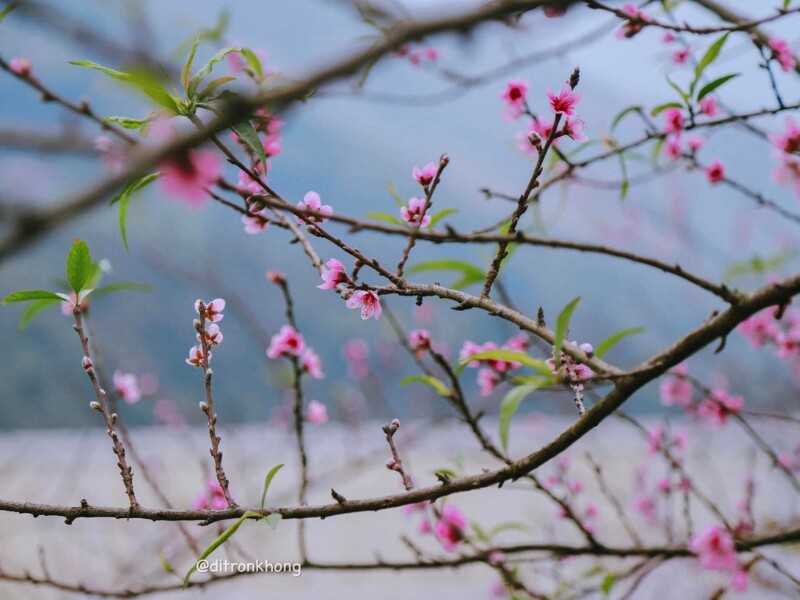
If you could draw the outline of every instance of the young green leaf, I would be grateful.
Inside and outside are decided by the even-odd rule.
[[[406,269],[408,274],[413,274],[432,271],[455,271],[461,273],[462,277],[450,286],[455,289],[459,289],[483,281],[485,277],[484,271],[478,267],[466,261],[455,259],[433,259],[415,265]]]
[[[260,160],[266,171],[266,155],[263,143],[259,137],[257,132],[249,120],[245,120],[231,126],[231,129],[238,135],[240,139]]]
[[[559,367],[561,363],[560,358],[561,351],[573,312],[582,298],[577,297],[564,307],[557,318],[556,327],[554,334],[554,355],[556,366]]]
[[[474,354],[460,359],[460,364],[465,364],[477,360],[498,360],[518,363],[532,368],[541,374],[547,376],[551,375],[551,371],[546,362],[542,360],[533,358],[524,352],[512,350],[497,349],[499,350],[491,350]]]
[[[499,431],[501,443],[504,450],[507,450],[508,444],[508,438],[511,421],[518,409],[523,399],[538,388],[534,385],[523,385],[512,388],[505,396],[500,404],[499,421]]]
[[[202,38],[201,35],[198,35],[191,49],[188,57],[180,76],[180,82],[184,89],[188,94],[188,89],[191,73],[191,69],[194,57]],[[188,99],[192,99],[190,95]]]
[[[609,596],[618,576],[613,573],[608,573],[604,578],[601,584],[601,590],[604,595]]]
[[[111,116],[104,119],[104,123],[113,123],[129,130],[138,130],[145,126],[148,122],[146,119],[142,120],[119,116]]]
[[[457,212],[457,209],[453,208],[447,208],[431,216],[431,219],[428,227],[432,229],[436,224],[444,218],[448,216]]]
[[[242,48],[241,53],[245,58],[247,64],[251,69],[256,77],[257,81],[263,79],[264,74],[260,59],[253,51],[247,48]]]
[[[5,298],[1,303],[4,304],[19,302],[48,299],[61,301],[63,299],[57,294],[52,292],[41,290],[31,290],[29,291],[18,291],[11,294]]]
[[[67,280],[71,288],[76,294],[83,289],[92,271],[92,262],[88,246],[83,240],[77,239],[73,244],[68,254],[66,264],[66,272]]]
[[[383,221],[396,225],[401,226],[405,226],[405,222],[396,217],[386,213],[376,212],[370,212],[365,215],[366,217]]]
[[[706,68],[714,62],[719,55],[721,50],[727,39],[729,34],[727,32],[711,45],[695,67],[695,77],[692,87],[693,90],[697,82]]]
[[[634,105],[624,109],[616,116],[612,122],[611,129],[612,133],[620,122],[628,115],[634,113],[639,112],[644,108],[639,105]]]
[[[386,185],[389,193],[394,200],[396,204],[400,207],[405,206],[406,202],[398,192],[395,186],[392,181],[387,181]]]
[[[654,117],[666,110],[672,108],[676,108],[680,109],[684,107],[682,104],[675,102],[670,102],[659,105],[652,109],[650,114]]]
[[[222,60],[229,54],[242,51],[238,48],[232,47],[227,47],[218,52],[202,67],[192,76],[187,87],[187,94],[189,97],[193,97],[199,85],[205,77],[210,74],[214,66]]]
[[[206,558],[229,539],[239,528],[245,520],[255,517],[260,517],[259,513],[251,511],[246,511],[239,519],[212,542],[204,551],[186,574],[183,581],[183,587],[186,587],[192,574],[196,571],[200,562]]]
[[[737,74],[731,74],[720,77],[710,82],[701,88],[697,95],[697,101],[701,100],[707,95],[729,81],[739,76],[738,72]]]
[[[145,293],[152,292],[154,286],[132,282],[117,282],[112,284],[106,285],[98,288],[93,291],[93,295],[95,298],[108,295],[115,292],[127,291]]]
[[[110,203],[112,205],[118,202],[118,218],[121,235],[125,249],[129,249],[127,237],[126,227],[128,208],[132,195],[137,191],[143,188],[159,177],[159,173],[152,173],[144,175],[129,182],[118,195],[113,198]]]
[[[18,3],[14,2],[5,7],[1,10],[0,11],[0,21],[1,21],[11,12],[18,7]]]
[[[400,381],[400,386],[403,387],[413,382],[426,384],[433,388],[439,395],[446,397],[450,397],[450,391],[442,381],[432,376],[428,376],[412,375],[414,376],[409,376]]]
[[[275,530],[282,519],[282,514],[278,513],[271,513],[258,521],[267,525],[272,529]]]
[[[271,483],[273,479],[277,473],[285,464],[278,464],[269,471],[265,478],[261,499],[260,505],[261,509],[264,509],[267,492]]]
[[[19,322],[19,327],[20,331],[24,331],[28,326],[34,317],[36,315],[46,309],[52,307],[59,305],[63,300],[59,298],[44,298],[42,299],[34,300],[30,302],[23,312]]]
[[[236,78],[231,76],[224,76],[215,79],[209,82],[207,86],[196,96],[199,103],[205,100],[218,88],[226,83],[237,80]]]
[[[594,356],[601,357],[605,354],[616,344],[623,339],[631,335],[642,333],[645,331],[645,327],[634,327],[625,329],[613,334],[601,342],[594,351]]]

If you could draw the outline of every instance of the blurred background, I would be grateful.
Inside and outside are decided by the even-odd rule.
[[[334,419],[426,417],[449,412],[427,386],[398,387],[400,379],[416,372],[411,358],[398,346],[386,320],[364,322],[333,294],[318,290],[319,276],[298,249],[287,244],[288,234],[273,227],[256,236],[246,235],[236,213],[213,203],[194,209],[151,186],[133,199],[128,224],[130,251],[126,253],[119,235],[116,210],[102,205],[0,263],[0,293],[45,287],[63,274],[64,255],[75,237],[86,239],[96,259],[107,259],[111,269],[106,281],[135,281],[155,286],[152,294],[117,294],[92,303],[93,325],[108,368],[148,376],[153,394],[123,410],[130,424],[153,424],[155,402],[167,399],[187,421],[200,423],[201,376],[183,363],[193,340],[194,300],[226,297],[225,344],[214,354],[219,419],[229,423],[278,419],[288,381],[287,365],[264,358],[266,343],[285,321],[280,291],[264,278],[267,268],[288,273],[301,331],[322,357],[326,379],[309,382],[309,397],[326,402]],[[692,67],[674,65],[659,33],[647,30],[631,41],[616,39],[612,17],[579,7],[563,20],[530,15],[516,28],[488,24],[471,37],[441,36],[429,43],[441,52],[436,66],[391,56],[373,69],[361,91],[341,81],[284,115],[283,152],[271,161],[270,183],[294,203],[312,189],[339,213],[357,216],[370,212],[398,213],[387,182],[405,199],[419,193],[410,171],[448,152],[451,162],[435,197],[435,209],[457,209],[446,221],[461,231],[482,227],[511,213],[507,201],[485,199],[482,188],[517,196],[530,176],[532,161],[518,150],[516,136],[527,124],[503,121],[500,94],[511,77],[528,79],[533,110],[547,110],[545,88],[558,88],[576,65],[581,67],[579,111],[592,144],[580,156],[598,153],[616,114],[634,103],[649,108],[675,99],[665,76],[685,82]],[[115,69],[126,66],[143,50],[169,65],[181,65],[197,32],[217,29],[218,39],[199,46],[197,65],[223,45],[241,45],[260,51],[266,66],[291,79],[357,46],[373,31],[345,1],[304,0],[249,3],[202,0],[164,2],[83,0],[69,4],[40,2],[12,13],[0,26],[0,56],[30,58],[35,76],[69,99],[88,98],[97,114],[144,118],[153,107],[100,73],[68,65],[69,60],[92,60]],[[567,188],[552,187],[525,219],[527,231],[556,238],[599,242],[678,263],[712,280],[721,280],[738,263],[775,258],[778,273],[796,268],[796,226],[724,186],[709,187],[702,173],[674,169],[662,158],[663,175],[653,177],[649,145],[626,161],[631,183],[627,198],[620,198],[620,164],[615,160],[595,166]],[[697,325],[719,306],[714,297],[654,270],[596,255],[524,246],[510,260],[501,278],[515,304],[531,316],[540,305],[551,322],[566,303],[579,294],[584,299],[572,322],[572,338],[596,343],[622,328],[645,325],[646,331],[614,347],[609,359],[623,366],[636,364]],[[107,172],[92,145],[98,129],[51,103],[40,102],[35,92],[5,73],[1,74],[0,199],[3,205],[44,206],[68,198]],[[19,305],[0,309],[0,428],[79,427],[96,424],[86,406],[90,390],[79,363],[79,347],[69,320],[56,309],[40,314],[25,331],[18,330]],[[795,375],[770,352],[753,354],[740,336],[731,336],[723,355],[705,352],[690,361],[694,372],[729,378],[732,389],[760,407],[782,402],[797,389]],[[452,359],[465,340],[504,342],[516,331],[480,311],[452,312],[445,301],[391,298],[388,303],[406,329],[425,327]],[[722,158],[730,175],[791,210],[797,205],[790,189],[773,184],[770,144],[734,127],[712,131],[700,159]],[[737,112],[774,105],[766,75],[752,46],[740,35],[730,41],[712,74],[742,73],[719,92],[721,103]],[[410,263],[448,255],[486,267],[495,248],[419,244]],[[350,239],[369,255],[394,265],[405,240],[358,233]],[[348,340],[364,342],[370,374],[354,378],[342,354]],[[571,413],[575,408],[568,394],[548,394],[527,405],[541,411]],[[659,410],[656,388],[650,385],[628,402],[631,412]],[[697,24],[716,22],[713,16],[686,2],[677,14]],[[613,134],[623,142],[642,135],[639,121],[625,119]],[[464,86],[442,76],[442,69],[483,77],[478,85]],[[797,78],[777,73],[784,98],[797,97]],[[766,28],[794,42],[796,18]],[[458,275],[444,272],[415,275],[419,281],[451,283]],[[730,281],[746,290],[765,281],[757,272]],[[415,15],[431,13],[428,1],[403,3]],[[50,147],[29,149],[32,134],[55,140]],[[322,257],[345,258],[317,239],[314,244]],[[687,40],[700,53],[712,39],[702,35]],[[782,117],[761,121],[768,131],[781,129]],[[730,1],[729,6],[747,13],[754,3]],[[512,69],[497,69],[532,54],[536,57]],[[463,7],[468,2],[440,2],[441,10]],[[55,141],[79,140],[64,152]],[[495,411],[497,396],[483,403]],[[561,148],[579,148],[568,139]]]

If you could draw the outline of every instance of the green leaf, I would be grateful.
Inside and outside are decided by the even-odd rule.
[[[432,229],[436,224],[444,218],[448,216],[457,212],[457,209],[451,208],[447,208],[440,211],[432,216],[428,227]]]
[[[129,204],[133,194],[137,191],[143,188],[159,177],[160,173],[152,173],[144,175],[129,182],[118,195],[113,198],[110,203],[112,205],[118,202],[118,216],[120,231],[125,249],[129,251],[126,228],[127,215]]]
[[[695,79],[692,85],[692,89],[693,89],[705,69],[715,61],[727,39],[729,34],[725,33],[711,45],[695,67]]]
[[[498,349],[477,353],[460,359],[460,364],[465,364],[477,360],[499,360],[519,363],[532,368],[544,375],[551,376],[551,371],[546,362],[540,359],[536,359],[521,351]]]
[[[119,116],[111,116],[104,119],[104,123],[114,123],[128,130],[138,130],[145,126],[149,121],[146,119],[142,120]]]
[[[489,537],[493,539],[497,535],[505,531],[512,531],[529,532],[532,530],[528,526],[523,523],[519,522],[505,522],[507,523],[502,523],[495,526],[489,531]]]
[[[180,113],[178,101],[167,92],[155,76],[148,72],[142,71],[135,73],[130,73],[111,69],[90,61],[70,61],[69,64],[100,71],[113,78],[127,83],[137,87],[157,103],[176,114]]]
[[[478,540],[486,543],[490,541],[490,538],[486,531],[482,528],[478,524],[474,522],[470,522],[470,527]]]
[[[789,8],[791,1],[792,0],[784,0],[783,5],[783,10],[787,10]]]
[[[601,590],[604,595],[608,596],[610,593],[617,579],[617,575],[613,573],[608,573],[604,578],[601,584]]]
[[[45,299],[62,301],[61,297],[55,293],[42,290],[32,290],[28,291],[18,291],[11,294],[2,301],[3,304],[36,300],[43,300]]]
[[[269,526],[274,530],[278,525],[282,519],[282,513],[272,513],[259,520],[259,522],[263,523]]]
[[[788,252],[784,252],[767,257],[763,257],[758,254],[754,254],[750,259],[743,261],[733,263],[728,267],[723,276],[723,280],[728,281],[749,274],[753,274],[760,275],[770,273],[790,260],[794,257],[794,253]]]
[[[672,108],[677,108],[682,109],[683,105],[679,103],[675,102],[670,102],[659,105],[652,109],[650,114],[654,117],[666,110]]]
[[[285,464],[278,464],[269,471],[265,478],[261,499],[260,508],[264,509],[267,492],[271,483],[273,479],[277,473]]]
[[[257,132],[249,120],[245,120],[231,126],[231,129],[238,135],[241,140],[260,160],[266,172],[266,156],[263,144]]]
[[[392,197],[398,206],[399,207],[405,206],[406,202],[398,192],[395,186],[392,181],[387,181],[386,185],[389,193]]]
[[[242,51],[241,49],[233,47],[227,47],[218,52],[200,69],[191,77],[187,90],[188,97],[192,97],[195,93],[199,85],[206,76],[210,74],[214,66],[222,60],[229,54]]]
[[[432,271],[455,271],[461,273],[462,277],[450,286],[455,289],[460,289],[472,284],[482,282],[485,278],[485,274],[483,270],[476,266],[466,261],[455,259],[433,259],[415,265],[405,270],[409,274],[413,274]]]
[[[619,154],[619,159],[621,171],[620,198],[622,201],[626,198],[628,193],[630,184],[627,169],[626,162],[623,153]]]
[[[556,367],[560,367],[561,362],[560,357],[561,351],[573,312],[582,298],[576,297],[567,305],[561,311],[557,318],[554,336],[554,355]]]
[[[259,80],[263,79],[264,75],[263,69],[261,62],[259,58],[254,52],[247,48],[241,48],[241,53],[245,58],[248,65],[252,70],[256,76],[257,79]]]
[[[120,71],[108,68],[91,61],[69,61],[68,64],[90,69],[98,70],[113,78],[123,81],[129,82],[132,81],[133,77],[130,73]]]
[[[414,382],[419,383],[423,383],[431,387],[440,395],[446,397],[451,396],[450,391],[446,385],[440,380],[432,376],[411,375],[401,380],[399,385],[402,387]]]
[[[508,447],[508,438],[511,421],[518,409],[523,399],[538,388],[534,385],[525,385],[512,388],[505,396],[500,404],[499,419],[499,433],[502,446],[505,451]]]
[[[0,11],[0,21],[1,21],[11,12],[18,7],[18,3],[15,2],[10,4],[1,10]]]
[[[66,264],[66,276],[71,288],[76,294],[83,289],[92,271],[92,262],[88,246],[83,240],[76,239],[71,248],[68,254]]]
[[[236,522],[227,529],[207,547],[184,577],[183,584],[184,589],[188,584],[190,576],[197,570],[199,562],[206,558],[229,539],[239,528],[245,520],[254,517],[260,517],[259,513],[251,511],[246,511]]]
[[[721,86],[727,82],[739,76],[738,72],[737,74],[731,74],[720,77],[712,81],[707,84],[698,92],[697,97],[698,101],[703,99],[707,95]]]
[[[370,212],[365,215],[366,217],[383,221],[396,225],[401,226],[405,226],[406,223],[398,218],[386,213],[376,212]]]
[[[645,331],[645,327],[634,327],[625,329],[613,334],[601,342],[595,350],[594,355],[598,357],[602,357],[605,354],[616,344],[623,339],[631,335],[642,333]]]
[[[105,296],[113,293],[125,291],[148,293],[153,291],[153,286],[149,285],[132,282],[117,282],[115,283],[100,287],[93,291],[93,295],[95,298]]]
[[[216,89],[222,85],[231,81],[235,81],[237,78],[230,76],[224,76],[215,79],[209,82],[207,86],[199,93],[197,97],[198,101],[202,101],[208,98]]]
[[[612,133],[623,118],[630,114],[641,111],[643,107],[639,105],[635,105],[626,108],[619,113],[614,119],[612,123],[611,130]]]
[[[181,84],[188,93],[188,88],[190,80],[192,63],[198,47],[203,36],[198,35],[191,49],[188,57],[180,76],[180,80]],[[192,95],[188,95],[188,99],[191,99]]]
[[[19,330],[24,331],[28,326],[34,317],[34,316],[46,309],[60,304],[63,300],[60,298],[45,298],[32,301],[24,310],[19,323]]]
[[[682,99],[683,99],[684,103],[688,105],[689,94],[685,92],[667,76],[667,81],[670,86],[677,92]]]

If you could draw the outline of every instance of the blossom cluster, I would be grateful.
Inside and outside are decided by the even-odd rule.
[[[323,283],[317,286],[321,290],[336,290],[341,283],[346,288],[342,293],[347,296],[346,307],[352,309],[360,309],[362,321],[374,316],[377,321],[382,313],[379,297],[373,290],[352,290],[353,282],[347,274],[343,265],[339,260],[331,258],[326,264],[326,270],[321,273]]]
[[[418,531],[422,534],[433,534],[439,542],[444,550],[450,552],[454,552],[466,538],[468,522],[463,512],[454,505],[450,503],[445,504],[441,509],[435,509],[430,502],[422,502],[404,506],[403,510],[406,516],[412,516],[418,513],[423,513],[418,525]]]
[[[482,396],[489,396],[509,372],[521,368],[521,363],[499,359],[477,359],[468,361],[467,366],[471,368],[478,368],[477,381]],[[527,349],[528,344],[525,336],[520,334],[512,337],[501,346],[491,341],[480,344],[470,341],[464,342],[459,354],[462,360],[467,359],[475,355],[496,350],[509,350],[523,352]]]
[[[266,356],[271,359],[276,359],[282,357],[297,358],[303,372],[308,373],[312,378],[321,379],[325,376],[322,370],[320,358],[313,348],[307,345],[302,334],[289,324],[282,326],[276,334],[272,336],[270,343],[266,351]]]
[[[687,154],[694,157],[705,144],[705,140],[698,136],[689,136],[683,137],[685,118],[682,108],[668,108],[661,113],[664,120],[662,127],[664,135],[664,142],[663,151],[664,155],[671,159],[676,160]],[[719,158],[715,158],[703,168],[708,183],[715,184],[719,183],[725,179],[725,166]],[[714,95],[707,95],[699,101],[698,106],[699,113],[711,117],[719,115],[720,111],[718,101]]]
[[[195,303],[195,311],[202,318],[194,324],[198,330],[196,336],[198,343],[190,349],[186,363],[197,368],[205,368],[212,359],[211,347],[219,345],[223,341],[223,336],[217,323],[225,317],[222,313],[226,305],[225,299],[218,298],[208,303],[198,299]]]
[[[694,401],[694,387],[689,377],[688,365],[682,363],[669,371],[667,378],[660,383],[660,393],[661,401],[664,406],[678,406],[682,408],[689,414],[697,416],[700,420],[709,426],[719,428],[725,426],[731,415],[740,412],[744,405],[744,397],[737,395],[731,395],[721,384],[706,391],[699,403]]]
[[[583,507],[579,507],[578,500],[585,490],[585,486],[582,480],[570,474],[571,459],[569,455],[561,454],[555,462],[555,470],[544,481],[545,486],[561,498],[563,503],[557,506],[557,517],[562,518],[568,518],[567,507],[573,516],[580,521],[584,529],[591,533],[595,533],[598,510],[597,505],[591,502],[586,503]]]

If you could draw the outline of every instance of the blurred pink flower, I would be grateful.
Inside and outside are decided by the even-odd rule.
[[[142,393],[136,375],[129,373],[124,373],[116,370],[113,374],[113,383],[116,393],[126,402],[132,404],[137,402],[142,398]]]
[[[306,344],[302,335],[293,327],[287,324],[282,326],[277,334],[272,336],[269,346],[266,351],[266,356],[272,360],[285,355],[300,356],[306,348]]]
[[[328,411],[326,405],[316,400],[311,400],[308,405],[305,417],[310,423],[319,424],[325,423],[329,420]]]
[[[221,161],[214,152],[210,150],[201,151],[189,150],[185,155],[167,159],[161,163],[160,168],[161,175],[158,181],[164,193],[182,198],[191,204],[196,205],[206,200],[206,189],[217,182],[221,173]]]
[[[690,551],[698,555],[701,566],[706,569],[731,571],[737,569],[737,565],[734,541],[732,535],[723,527],[719,525],[706,525],[695,535],[691,539],[689,545]]]

